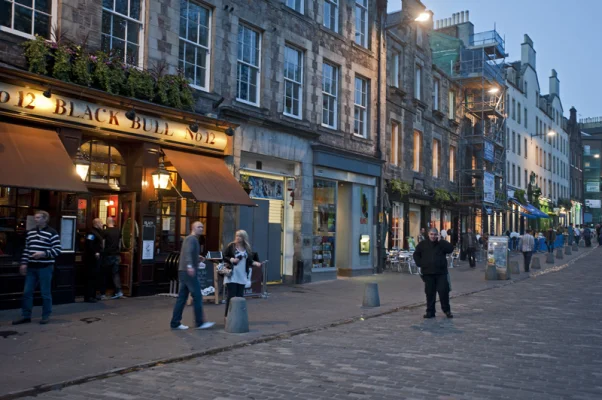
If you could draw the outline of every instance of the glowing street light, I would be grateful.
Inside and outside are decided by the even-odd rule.
[[[430,20],[431,17],[430,13],[427,12],[423,12],[419,14],[415,19],[416,22],[426,22],[426,21]]]

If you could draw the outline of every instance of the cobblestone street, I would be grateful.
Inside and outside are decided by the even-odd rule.
[[[333,399],[337,398],[408,399],[602,399],[601,371],[602,357],[602,301],[600,248],[576,263],[557,272],[543,274],[511,285],[452,299],[453,321],[443,318],[440,310],[436,320],[422,320],[423,310],[402,311],[332,328],[173,364],[166,365],[41,394],[36,399],[287,399]]]

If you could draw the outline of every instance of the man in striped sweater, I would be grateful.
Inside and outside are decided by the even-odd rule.
[[[22,318],[13,322],[13,325],[23,324],[31,322],[31,318],[33,305],[33,297],[36,286],[39,282],[43,303],[42,319],[39,324],[48,324],[52,308],[51,283],[55,259],[61,252],[60,238],[56,230],[48,226],[49,214],[45,211],[37,211],[34,217],[37,228],[27,231],[25,248],[23,252],[20,269],[21,274],[26,276],[22,304]]]

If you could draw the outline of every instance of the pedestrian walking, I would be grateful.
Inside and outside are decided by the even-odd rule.
[[[202,234],[204,230],[204,226],[201,222],[197,221],[191,225],[191,233],[183,241],[180,253],[178,272],[179,282],[179,293],[174,308],[170,326],[173,330],[185,330],[190,327],[182,324],[181,325],[182,315],[188,296],[192,294],[195,319],[195,329],[207,329],[212,327],[216,323],[204,321],[203,313],[202,296],[200,285],[197,275],[199,267],[204,268],[204,264],[205,258],[200,255],[200,249],[199,238]]]
[[[102,275],[100,285],[101,300],[105,300],[108,296],[106,290],[108,281],[112,281],[115,289],[112,299],[117,299],[123,297],[120,278],[120,260],[121,238],[122,238],[121,231],[116,227],[114,218],[110,217],[107,220],[107,228],[102,232],[105,240],[105,242],[102,263]]]
[[[575,225],[574,233],[575,239],[575,244],[579,245],[580,240],[581,230],[580,230],[578,225]]]
[[[570,223],[567,229],[568,237],[568,245],[572,245],[574,241],[574,234],[575,232],[572,223]]]
[[[553,253],[554,246],[556,238],[556,233],[553,228],[550,227],[547,231],[545,235],[546,244],[548,251],[548,253]]]
[[[534,249],[535,249],[535,239],[532,235],[532,229],[527,229],[521,240],[520,247],[523,254],[524,264],[524,268],[525,272],[530,272],[530,265]]]
[[[39,324],[48,324],[52,309],[51,283],[54,265],[56,257],[61,253],[60,239],[57,231],[48,226],[49,218],[48,212],[40,210],[35,212],[34,219],[37,228],[29,230],[26,235],[25,247],[21,258],[20,273],[26,276],[25,281],[22,303],[22,316],[20,319],[13,321],[13,325],[17,325],[31,322],[33,303],[33,298],[36,287],[39,283],[42,300],[42,318]]]
[[[463,235],[462,242],[462,248],[465,253],[468,260],[471,268],[475,268],[476,266],[475,253],[478,242],[476,235],[473,233],[471,228],[468,228],[466,233]]]
[[[448,318],[453,318],[449,301],[450,283],[448,275],[447,260],[446,255],[452,253],[455,248],[449,243],[439,239],[437,229],[433,228],[429,230],[428,239],[418,244],[413,254],[413,258],[420,270],[421,276],[425,284],[425,290],[427,305],[426,313],[423,318],[435,318],[435,311],[436,295],[438,294],[442,310]]]
[[[585,247],[591,247],[591,238],[592,234],[591,229],[587,226],[584,227],[582,235],[585,242]]]
[[[92,223],[92,227],[86,235],[85,240],[84,258],[85,278],[84,301],[90,303],[97,303],[96,293],[101,275],[102,255],[104,244],[104,239],[102,229],[102,222],[99,218],[95,218]]]
[[[238,230],[235,235],[235,240],[229,244],[223,254],[225,263],[232,269],[232,273],[224,278],[224,283],[227,288],[227,295],[225,311],[225,318],[227,317],[230,302],[233,297],[244,297],[244,293],[245,287],[250,287],[251,283],[251,279],[252,267],[260,267],[261,263],[259,262],[258,255],[252,251],[247,232],[243,230]]]

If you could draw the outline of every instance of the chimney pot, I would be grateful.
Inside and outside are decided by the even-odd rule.
[[[467,22],[471,21],[469,19],[469,10],[466,10],[466,22]]]

